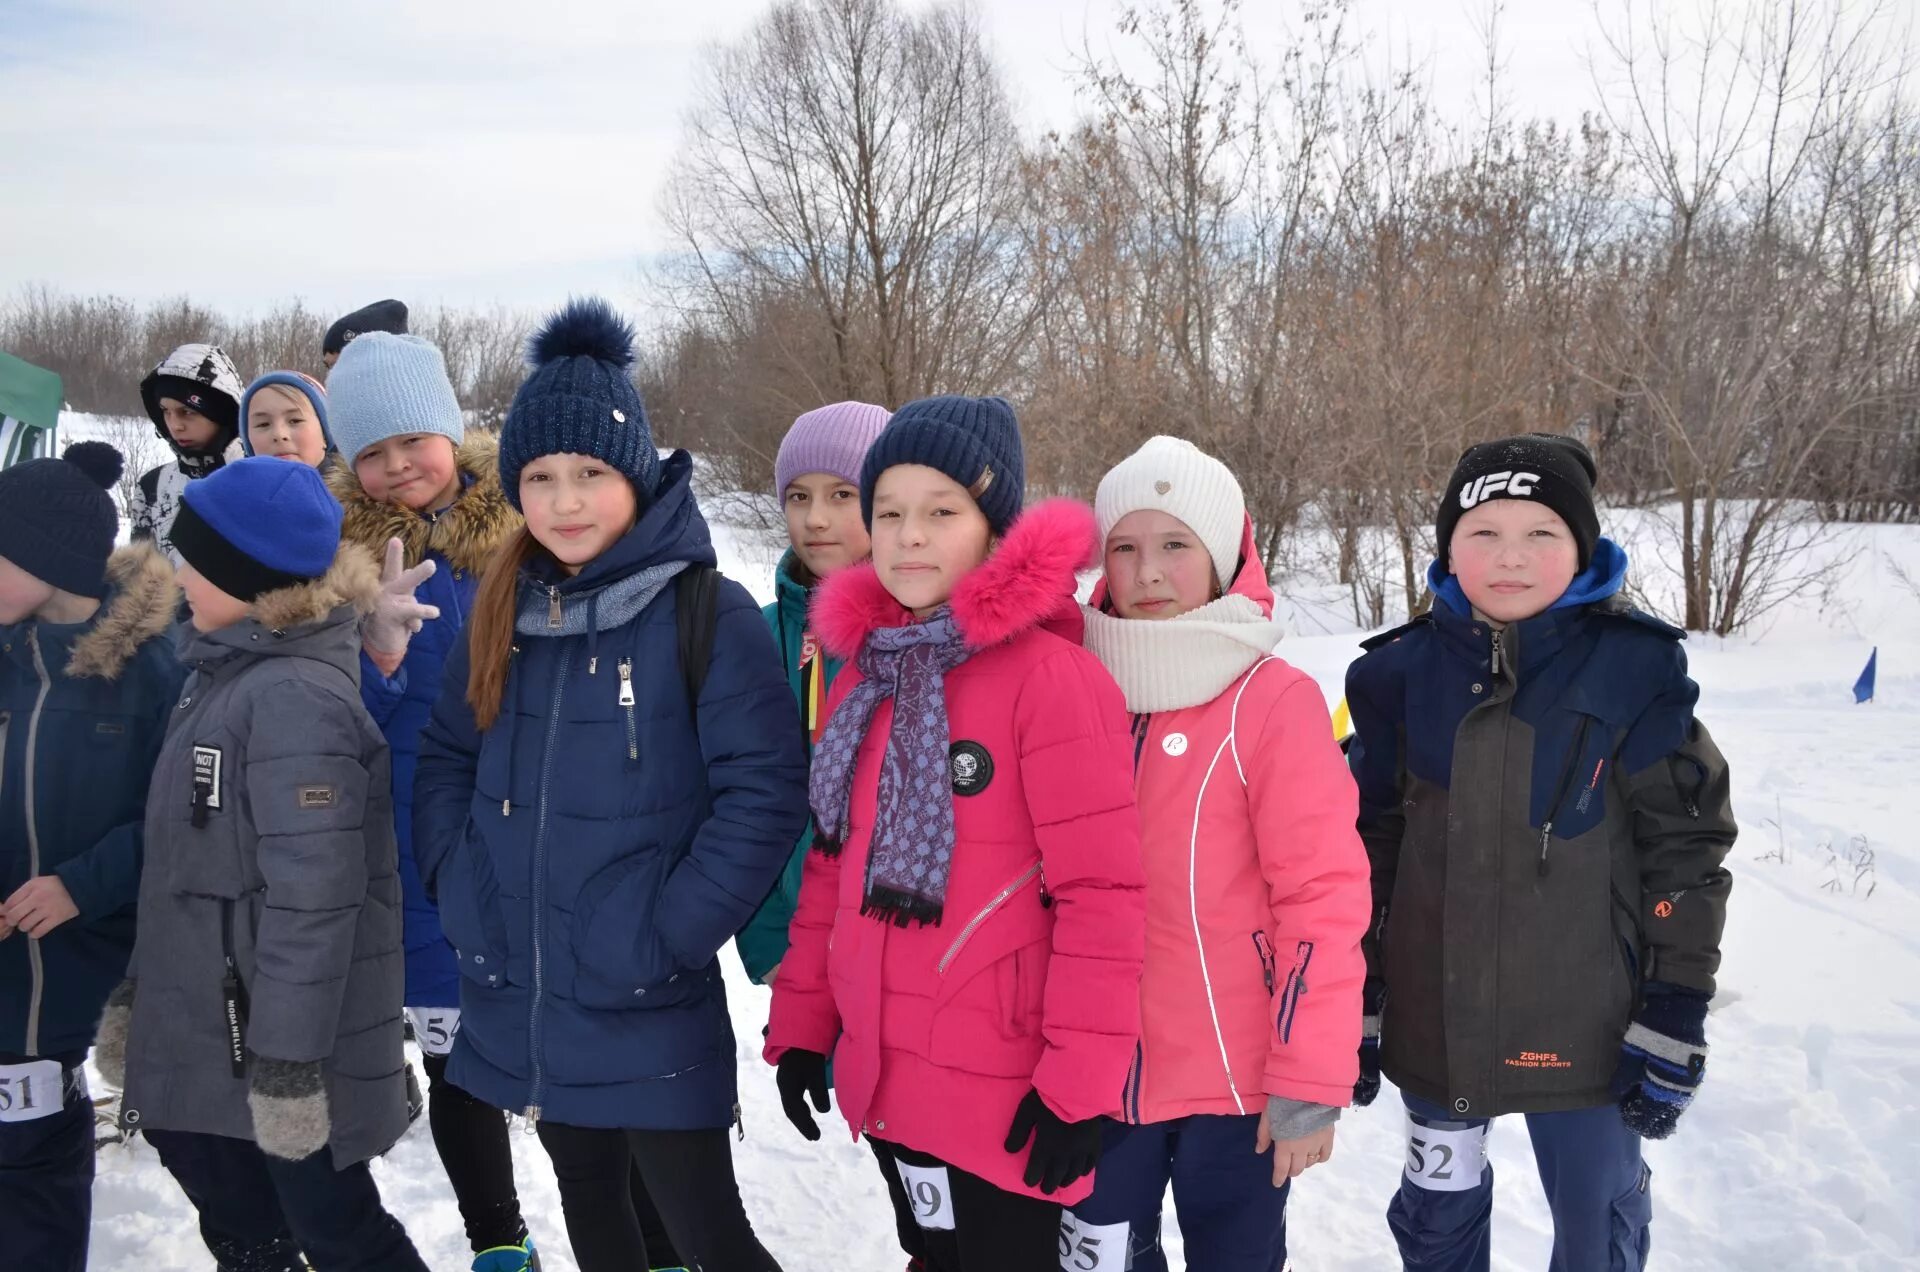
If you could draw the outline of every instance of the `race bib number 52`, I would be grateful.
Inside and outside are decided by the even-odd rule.
[[[1405,1168],[1406,1178],[1417,1186],[1432,1191],[1468,1191],[1479,1185],[1486,1160],[1487,1125],[1449,1131],[1427,1127],[1409,1119],[1407,1157]]]

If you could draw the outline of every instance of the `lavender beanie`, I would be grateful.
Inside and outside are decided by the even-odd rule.
[[[856,486],[860,483],[861,465],[867,450],[890,419],[885,407],[846,400],[818,408],[799,416],[786,433],[776,457],[775,494],[783,498],[789,482],[804,474],[818,472],[833,474]]]

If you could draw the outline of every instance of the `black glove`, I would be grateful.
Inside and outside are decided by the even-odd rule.
[[[1385,996],[1384,983],[1375,979],[1369,979],[1363,989],[1363,1028],[1358,1054],[1359,1076],[1354,1088],[1353,1103],[1360,1107],[1367,1107],[1377,1097],[1381,1084],[1380,1053],[1380,1025]]]
[[[807,1107],[807,1097],[811,1097],[814,1108],[824,1114],[831,1109],[827,1079],[827,1057],[819,1053],[802,1049],[790,1049],[783,1053],[777,1063],[776,1083],[786,1117],[808,1141],[819,1141],[822,1132]]]
[[[1037,1091],[1030,1091],[1016,1110],[1005,1145],[1008,1153],[1018,1153],[1032,1139],[1032,1148],[1024,1178],[1028,1187],[1038,1187],[1048,1195],[1094,1171],[1100,1155],[1102,1134],[1100,1118],[1071,1123],[1062,1120],[1048,1108]]]

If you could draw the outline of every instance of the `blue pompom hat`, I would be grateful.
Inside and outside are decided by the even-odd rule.
[[[968,491],[996,534],[1004,533],[1019,514],[1024,500],[1024,450],[1018,422],[1013,407],[1003,398],[948,395],[918,399],[900,407],[865,454],[860,483],[863,517],[871,527],[875,486],[880,474],[889,467],[905,464],[923,465],[940,471]]]
[[[627,477],[643,507],[653,499],[659,480],[660,462],[642,400],[628,373],[633,360],[634,329],[602,299],[574,299],[548,320],[530,343],[529,358],[536,368],[515,394],[500,433],[499,478],[508,500],[520,510],[519,479],[525,465],[540,456],[563,453],[593,455]]]

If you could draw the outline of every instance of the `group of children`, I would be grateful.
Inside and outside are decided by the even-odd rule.
[[[787,1118],[810,1140],[834,1101],[881,1171],[905,1259],[937,1272],[1165,1269],[1161,1211],[1170,1185],[1190,1268],[1268,1272],[1285,1266],[1289,1181],[1331,1159],[1340,1112],[1393,1080],[1408,1107],[1408,1162],[1387,1216],[1407,1267],[1485,1269],[1491,1213],[1490,1118],[1525,1113],[1555,1221],[1555,1270],[1643,1267],[1651,1208],[1640,1140],[1668,1135],[1702,1080],[1733,829],[1726,766],[1698,720],[1677,632],[1622,601],[1626,554],[1598,533],[1592,456],[1574,440],[1536,433],[1466,451],[1438,509],[1431,611],[1371,641],[1347,677],[1355,732],[1343,758],[1317,685],[1274,653],[1282,633],[1241,488],[1227,467],[1182,439],[1156,436],[1103,477],[1093,505],[1027,500],[1020,421],[1000,397],[832,404],[797,418],[775,461],[790,542],[764,612],[717,565],[686,452],[660,456],[630,374],[632,331],[601,301],[574,301],[547,322],[497,439],[468,434],[441,356],[385,301],[330,330],[328,384],[273,371],[246,387],[214,346],[176,350],[142,386],[177,459],[143,481],[132,546],[114,551],[117,452],[93,442],[0,473],[0,1198],[21,1267],[83,1267],[94,1147],[86,1052],[189,1199],[221,1269],[423,1269],[367,1169],[418,1112],[403,1040],[412,1032],[428,1075],[427,1119],[481,1272],[539,1267],[515,1189],[506,1111],[531,1122],[558,1178],[567,1238],[580,1269],[774,1270],[734,1178],[737,1048],[716,955],[729,940],[773,998],[764,1047]]]

